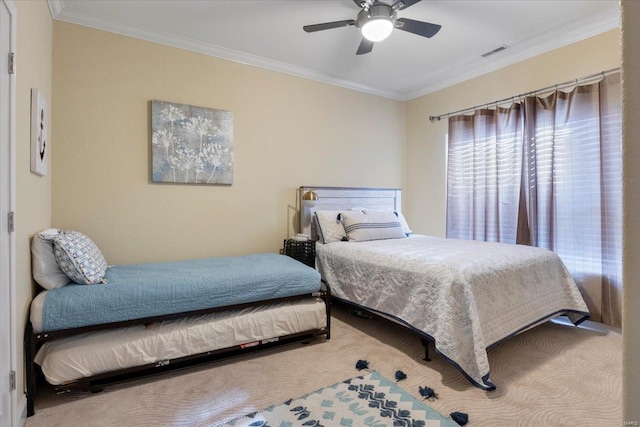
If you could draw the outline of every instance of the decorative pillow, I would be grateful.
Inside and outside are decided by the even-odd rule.
[[[402,238],[407,237],[404,232],[398,218],[394,212],[367,213],[367,214],[350,211],[341,214],[349,241],[363,241]]]
[[[35,234],[32,239],[31,249],[32,255],[32,274],[34,279],[39,285],[48,290],[62,287],[71,282],[69,278],[60,268],[56,261],[54,251],[54,238],[58,236],[61,231],[57,229],[47,229]]]
[[[390,212],[394,212],[397,216],[400,223],[403,228],[405,234],[408,236],[413,233],[409,226],[405,218],[401,212],[402,211],[379,211],[368,209],[362,209],[365,214],[371,213]]]
[[[318,222],[317,217],[315,214],[312,216],[311,223],[311,239],[314,241],[318,241],[323,242],[323,238]]]
[[[347,236],[340,216],[342,211],[330,211],[316,211],[315,214],[318,227],[318,234],[322,243],[329,243],[338,241],[347,240]]]
[[[82,284],[87,284],[106,283],[104,277],[107,267],[106,261],[99,249],[91,239],[82,233],[75,231],[64,231],[54,238],[54,251],[57,262],[61,269],[72,281]]]

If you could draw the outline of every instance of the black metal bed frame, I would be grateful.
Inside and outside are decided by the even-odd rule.
[[[435,346],[435,341],[433,337],[407,325],[399,322],[383,315],[377,311],[352,302],[350,301],[335,297],[332,297],[334,302],[345,307],[353,316],[371,319],[375,318],[384,322],[391,322],[409,330],[419,337],[421,343],[424,348],[424,361],[430,362],[431,360],[429,349],[430,342]]]
[[[322,281],[322,289],[311,294],[301,295],[207,309],[109,323],[48,332],[34,332],[31,322],[27,322],[24,341],[27,400],[27,417],[35,414],[35,398],[37,387],[39,369],[34,361],[37,350],[47,341],[79,334],[176,319],[207,314],[221,311],[239,309],[299,299],[307,296],[320,297],[325,303],[327,321],[325,327],[279,337],[257,341],[173,359],[167,359],[144,365],[107,372],[53,387],[56,392],[63,393],[77,390],[95,392],[102,391],[105,386],[197,365],[297,342],[306,342],[324,335],[326,339],[330,339],[331,293],[328,285]]]

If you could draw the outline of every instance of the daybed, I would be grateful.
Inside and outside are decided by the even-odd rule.
[[[317,271],[287,256],[269,253],[163,263],[108,266],[94,243],[81,233],[55,230],[48,230],[36,235],[32,244],[34,278],[47,289],[37,295],[32,302],[25,338],[28,414],[33,415],[38,372],[60,393],[74,389],[97,391],[107,384],[149,374],[297,341],[305,341],[318,336],[330,337],[330,308],[328,287],[322,283]]]
[[[332,288],[332,298],[396,322],[418,333],[427,349],[428,341],[433,342],[437,352],[458,369],[474,385],[485,390],[496,389],[489,377],[490,372],[487,350],[506,339],[559,315],[567,315],[576,325],[589,317],[588,309],[575,283],[559,257],[551,251],[529,246],[441,238],[412,234],[399,209],[400,205],[400,190],[376,189],[301,187],[300,195],[312,190],[317,193],[318,201],[312,209],[302,205],[301,230],[319,239],[316,245],[316,265],[324,280]]]

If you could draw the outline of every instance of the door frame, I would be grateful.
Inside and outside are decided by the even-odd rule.
[[[16,231],[15,224],[12,232],[8,228],[2,231],[2,237],[8,239],[9,252],[1,255],[9,258],[7,264],[9,268],[9,300],[2,303],[2,309],[8,309],[9,314],[8,318],[7,333],[9,344],[9,357],[7,369],[7,373],[15,372],[17,383],[17,337],[16,322],[17,318],[16,271]],[[9,170],[1,172],[7,174],[8,181],[8,212],[16,212],[16,74],[16,67],[14,66],[13,73],[9,74],[9,90],[8,99],[1,99],[9,109],[9,139],[8,143],[9,161]],[[16,53],[17,9],[14,0],[0,0],[9,12],[10,30],[6,35],[10,40],[9,52]],[[18,389],[9,390],[9,417],[11,425],[15,427],[22,424],[26,408],[24,400],[20,403],[24,406],[23,411],[18,412]],[[9,61],[9,58],[0,58],[0,60]],[[8,225],[8,219],[2,222]]]

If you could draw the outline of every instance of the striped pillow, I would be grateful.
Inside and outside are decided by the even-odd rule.
[[[408,236],[412,234],[412,231],[407,222],[404,216],[401,211],[398,210],[394,211],[384,211],[368,209],[362,209],[365,214],[375,213],[386,212],[392,212],[397,216],[399,221],[401,224],[406,235]]]
[[[345,230],[349,241],[363,241],[402,238],[407,237],[399,220],[396,214],[392,212],[371,213],[367,214],[350,211],[341,213]]]

